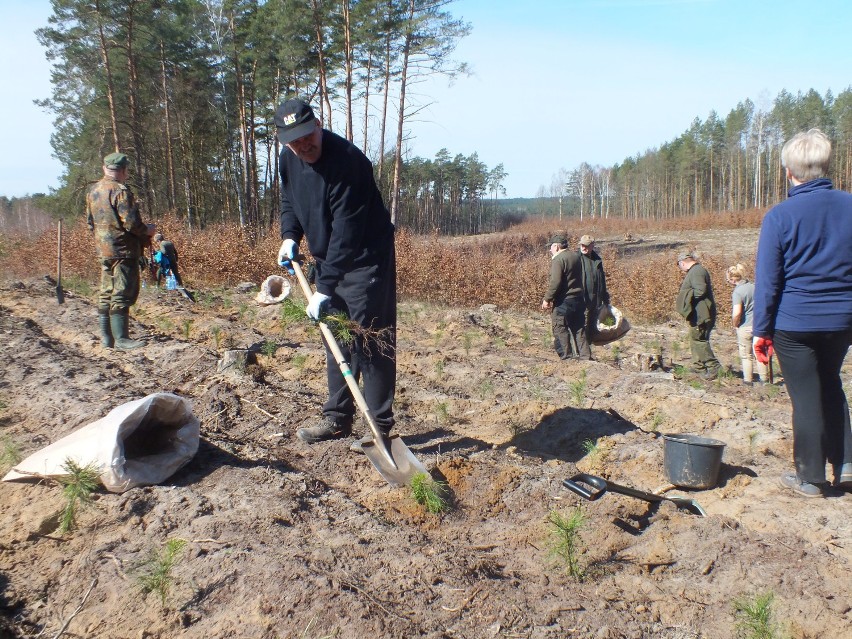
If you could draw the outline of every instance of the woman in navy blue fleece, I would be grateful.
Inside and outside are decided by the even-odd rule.
[[[781,484],[802,496],[821,497],[826,484],[825,462],[831,463],[835,487],[852,490],[852,433],[848,406],[840,376],[840,369],[852,339],[852,194],[834,190],[830,180],[826,179],[831,151],[831,142],[818,128],[792,137],[784,146],[781,157],[791,187],[788,199],[772,208],[762,221],[757,254],[753,328],[755,353],[760,361],[767,362],[773,348],[777,354],[792,403],[795,471],[782,474]]]
[[[296,255],[303,236],[316,262],[316,290],[308,302],[306,312],[311,319],[319,321],[327,308],[341,312],[365,328],[382,331],[383,347],[365,345],[359,337],[350,349],[341,347],[356,380],[363,376],[364,397],[380,430],[387,436],[394,424],[393,405],[396,376],[395,343],[396,313],[396,281],[394,227],[374,179],[372,165],[366,156],[347,140],[323,128],[309,105],[299,99],[290,99],[278,108],[275,119],[279,139],[285,146],[280,155],[280,172],[282,181],[280,218],[282,243],[277,260],[286,267]],[[323,418],[314,426],[297,430],[297,438],[310,443],[345,437],[351,435],[355,409],[354,399],[331,353],[326,348],[329,397],[323,407]],[[353,443],[353,450],[361,450],[359,443],[373,439],[371,434]]]

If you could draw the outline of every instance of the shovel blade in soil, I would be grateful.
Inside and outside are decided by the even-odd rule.
[[[426,469],[398,435],[394,435],[386,440],[387,448],[393,461],[392,465],[381,449],[373,441],[362,443],[362,450],[369,460],[386,481],[394,487],[398,487],[410,484],[414,476],[422,473],[429,474]]]

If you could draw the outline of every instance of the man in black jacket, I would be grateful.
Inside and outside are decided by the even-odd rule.
[[[383,344],[366,343],[358,337],[350,347],[340,345],[356,380],[363,376],[364,396],[379,428],[386,436],[394,425],[393,404],[396,376],[395,343],[396,315],[396,281],[394,227],[375,181],[371,162],[357,147],[329,130],[325,130],[309,105],[302,100],[292,99],[281,104],[274,116],[279,140],[285,146],[280,155],[280,170],[282,183],[280,220],[282,243],[278,258],[285,267],[296,257],[303,236],[316,263],[315,290],[305,310],[311,319],[318,320],[328,311],[341,312],[373,334],[380,331]],[[354,399],[330,351],[326,347],[328,398],[322,409],[323,417],[315,427],[298,429],[297,438],[310,443],[345,437],[351,434],[355,411]],[[353,450],[360,450],[359,444],[373,439],[368,435],[353,444]]]
[[[592,359],[590,346],[596,327],[599,311],[601,307],[610,303],[610,299],[606,284],[606,280],[601,257],[595,251],[595,239],[589,235],[583,235],[579,242],[579,251],[582,270],[583,293],[586,308],[584,326],[577,334],[577,340],[580,359]]]

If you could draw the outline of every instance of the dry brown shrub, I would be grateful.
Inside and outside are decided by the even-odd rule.
[[[525,224],[510,232],[472,238],[440,238],[436,236],[415,236],[403,228],[396,234],[398,290],[401,298],[471,308],[487,303],[503,308],[537,312],[547,284],[550,261],[546,241],[555,229],[552,221]],[[242,281],[262,282],[269,274],[282,273],[276,262],[280,240],[275,229],[258,238],[233,225],[219,224],[189,233],[177,218],[160,219],[157,226],[179,249],[181,274],[189,287],[231,286]],[[620,257],[611,245],[602,250],[612,301],[633,320],[652,321],[679,320],[673,308],[682,277],[671,252],[635,257]],[[15,278],[55,272],[56,236],[55,228],[35,238],[19,236],[4,239],[4,251],[0,259],[0,271]],[[63,275],[75,275],[95,283],[99,275],[92,239],[83,219],[66,226],[63,236]],[[730,290],[724,279],[725,268],[739,260],[752,269],[753,257],[714,255],[701,258],[712,276],[721,323],[730,315]],[[595,225],[563,229],[573,247],[582,233],[604,234],[617,232],[616,220],[595,220]],[[759,223],[758,212],[738,216]],[[643,230],[662,230],[659,224],[655,227]]]

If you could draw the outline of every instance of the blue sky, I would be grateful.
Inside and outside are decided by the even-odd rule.
[[[447,86],[445,79],[435,78],[414,86],[420,104],[427,105],[413,125],[407,148],[411,154],[430,159],[443,147],[453,155],[477,153],[490,169],[502,162],[509,175],[505,183],[509,197],[532,197],[561,168],[571,170],[584,161],[607,166],[672,139],[687,129],[695,116],[704,120],[713,108],[722,117],[746,97],[767,110],[779,91],[832,90],[835,95],[852,84],[848,41],[852,28],[852,4],[846,0],[820,0],[807,4],[776,0],[456,0],[448,10],[474,25],[471,35],[461,42],[454,57],[469,63],[474,74]],[[0,0],[5,35],[0,41],[0,86],[4,86],[0,115],[0,195],[17,196],[56,188],[62,168],[51,155],[52,116],[33,105],[32,100],[50,96],[49,65],[32,32],[45,24],[51,11],[49,0]]]

